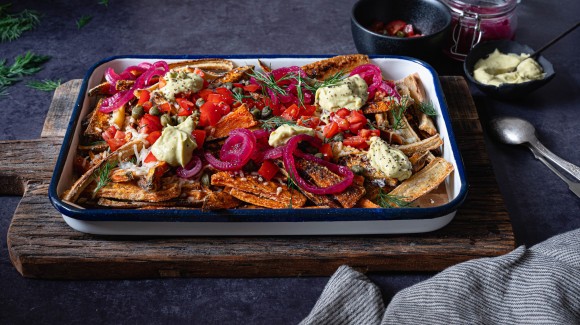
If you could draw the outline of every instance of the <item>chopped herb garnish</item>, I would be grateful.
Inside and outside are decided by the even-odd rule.
[[[8,14],[7,9],[12,5],[9,3],[7,4],[0,4],[0,42],[12,41],[20,37],[25,32],[34,29],[40,22],[38,13],[30,10],[24,10],[21,12],[13,14]]]
[[[419,105],[419,109],[425,114],[429,116],[437,116],[437,113],[433,104],[430,100],[429,102],[421,102]]]
[[[286,95],[286,91],[280,87],[272,74],[258,71],[253,72],[255,73],[248,73],[248,75],[252,77],[262,84],[262,86],[272,90],[273,91],[281,95]],[[278,80],[278,81],[282,80],[287,77],[286,76]]]
[[[48,92],[53,91],[58,88],[61,84],[61,79],[55,80],[50,80],[46,79],[42,81],[31,81],[27,83],[27,86],[31,88],[39,90]]]
[[[407,108],[409,102],[409,98],[406,96],[402,96],[400,100],[400,101],[397,102],[395,98],[394,101],[396,102],[392,103],[396,106],[392,109],[393,119],[393,123],[392,127],[395,131],[403,127],[402,123],[403,121],[404,114]]]
[[[89,15],[83,15],[83,16],[76,20],[77,29],[79,29],[79,30],[89,23],[92,19],[93,17]]]
[[[393,195],[390,195],[387,193],[381,188],[380,187],[378,194],[377,193],[376,203],[380,206],[384,208],[393,208],[408,207],[410,204],[410,202],[404,201],[405,197]]]
[[[235,100],[235,102],[243,103],[243,99],[246,98],[251,98],[251,96],[244,95],[243,92],[237,92],[233,91],[232,94]]]
[[[314,80],[313,85],[307,84],[306,88],[314,93],[320,88],[324,87],[328,87],[336,84],[342,81],[344,78],[346,74],[343,70],[341,70],[323,81]]]
[[[97,191],[104,187],[111,181],[110,177],[110,173],[112,169],[116,167],[117,163],[115,162],[108,162],[103,166],[102,166],[98,169],[96,173],[96,177],[97,185],[94,191],[94,193],[99,192]]]
[[[290,209],[294,208],[293,207],[293,200],[292,189],[297,189],[297,186],[294,181],[290,174],[289,174],[287,178],[287,187],[290,193],[290,199],[288,207]]]
[[[274,130],[283,125],[294,125],[295,123],[294,121],[288,120],[278,116],[274,116],[266,120],[260,120],[261,124],[262,123],[261,127],[266,130],[270,131]]]
[[[48,56],[44,56],[36,55],[31,52],[27,52],[26,54],[17,56],[14,60],[14,63],[10,66],[7,65],[7,59],[0,60],[0,97],[8,94],[7,90],[9,86],[21,81],[24,76],[32,75],[40,71],[44,63],[51,58]]]

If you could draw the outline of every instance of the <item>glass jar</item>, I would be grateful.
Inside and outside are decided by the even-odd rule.
[[[445,48],[445,53],[452,58],[463,61],[471,49],[480,42],[490,40],[513,40],[517,24],[516,8],[519,0],[443,0],[450,7],[452,15],[452,21],[451,34],[448,38],[447,44]]]

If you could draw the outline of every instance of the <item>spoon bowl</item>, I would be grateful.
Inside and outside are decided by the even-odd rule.
[[[497,118],[491,121],[491,129],[495,137],[500,141],[507,144],[511,144],[515,145],[527,143],[536,138],[535,135],[535,129],[532,124],[525,120],[514,117],[500,117],[502,118]]]
[[[541,55],[537,57],[537,61],[542,68],[545,74],[544,78],[517,84],[503,84],[499,86],[488,85],[478,82],[473,76],[474,67],[478,60],[485,58],[497,49],[502,53],[529,54],[533,54],[534,50],[527,46],[513,41],[502,40],[498,41],[490,41],[478,44],[469,53],[464,62],[464,72],[467,78],[477,87],[483,92],[492,97],[499,99],[515,99],[527,95],[531,92],[541,87],[554,78],[555,74],[553,65]]]

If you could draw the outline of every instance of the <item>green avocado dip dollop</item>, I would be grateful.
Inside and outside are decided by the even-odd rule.
[[[151,151],[157,159],[166,162],[173,167],[180,166],[184,167],[191,159],[193,152],[197,147],[196,141],[191,134],[196,126],[196,124],[191,116],[177,126],[168,126],[164,128],[161,135],[151,147]]]

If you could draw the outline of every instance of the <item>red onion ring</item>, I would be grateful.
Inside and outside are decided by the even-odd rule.
[[[146,63],[142,63],[137,66],[128,67],[121,75],[117,75],[112,68],[108,68],[105,73],[105,77],[111,86],[111,90],[115,86],[118,80],[135,79],[135,77],[130,71],[136,71],[138,72],[143,71],[139,77],[135,81],[134,85],[128,90],[116,93],[111,97],[106,98],[102,103],[99,110],[104,113],[108,113],[118,109],[134,98],[134,91],[137,89],[141,89],[148,86],[153,76],[162,76],[169,71],[168,64],[164,61],[158,61],[153,64]],[[126,76],[127,78],[122,78]]]
[[[176,174],[181,178],[189,178],[193,177],[199,173],[201,171],[202,167],[202,162],[199,156],[193,156],[189,163],[184,167],[179,166],[176,170]]]
[[[216,158],[209,152],[204,154],[204,156],[210,165],[220,170],[236,170],[240,169],[251,159],[256,147],[256,140],[252,132],[246,129],[239,128],[241,129],[236,129],[230,132],[230,135],[220,150],[220,160]]]
[[[314,194],[320,195],[333,194],[342,192],[351,185],[354,179],[354,175],[350,169],[344,166],[340,166],[323,160],[311,155],[303,153],[297,148],[299,143],[302,141],[306,141],[319,149],[321,145],[320,139],[305,134],[301,134],[291,138],[286,145],[283,155],[284,167],[290,174],[297,185],[304,190]],[[295,163],[294,154],[301,158],[313,161],[326,167],[331,171],[345,178],[342,181],[334,185],[325,188],[321,188],[308,184],[299,174],[296,168]]]
[[[379,67],[375,65],[371,64],[365,64],[355,68],[351,71],[350,76],[358,74],[362,78],[364,79],[368,86],[369,98],[374,98],[376,91],[380,90],[384,91],[387,95],[395,98],[399,100],[402,99],[396,90],[394,83],[388,81],[384,81],[382,77],[382,73]]]

